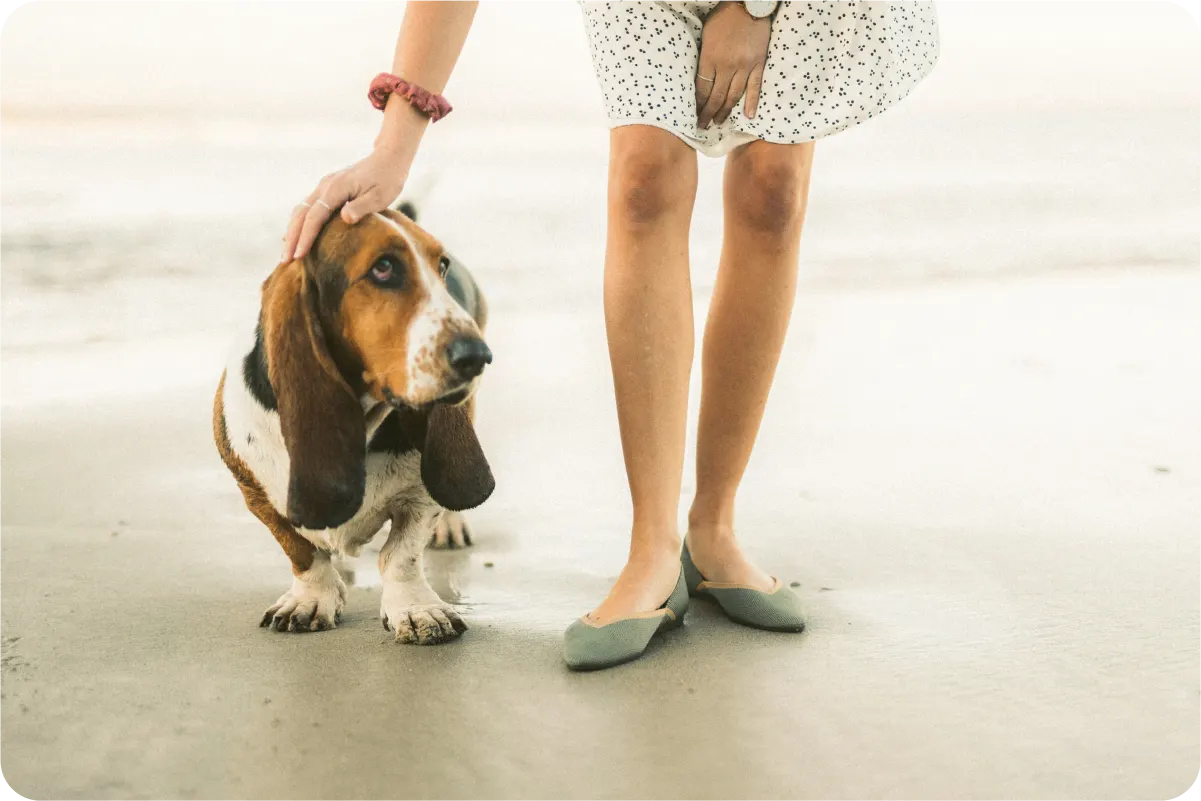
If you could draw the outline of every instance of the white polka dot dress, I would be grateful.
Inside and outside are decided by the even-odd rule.
[[[700,131],[696,126],[695,82],[703,20],[718,2],[582,2],[594,68],[600,83],[611,127],[641,123],[669,130],[704,154],[718,157],[755,138],[776,143],[798,143],[828,136],[863,122],[903,99],[932,69],[939,55],[938,19],[932,2],[838,2],[780,2],[774,17],[756,118],[745,117],[741,98],[725,122]]]

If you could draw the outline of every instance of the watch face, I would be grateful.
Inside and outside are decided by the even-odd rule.
[[[752,17],[761,18],[768,16],[774,11],[777,4],[774,0],[745,0],[744,4],[748,12]]]

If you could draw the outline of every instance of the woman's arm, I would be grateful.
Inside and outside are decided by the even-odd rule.
[[[401,97],[393,94],[387,101],[382,125],[371,154],[347,168],[326,176],[302,204],[295,209],[285,236],[281,261],[304,256],[331,215],[339,209],[345,222],[353,223],[367,214],[384,209],[399,196],[421,139],[430,121]],[[450,77],[471,26],[478,3],[453,0],[415,0],[407,3],[393,62],[393,73],[433,93],[441,93]]]

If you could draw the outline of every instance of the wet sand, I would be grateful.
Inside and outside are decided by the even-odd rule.
[[[244,508],[209,439],[209,403],[225,341],[180,340],[173,380],[156,394],[121,397],[122,381],[142,387],[158,368],[155,359],[106,359],[105,343],[4,354],[2,594],[2,765],[8,784],[26,797],[441,797],[1172,798],[1194,782],[1199,764],[1198,273],[1159,268],[858,288],[807,288],[800,300],[772,402],[740,501],[740,526],[751,553],[773,572],[800,585],[811,627],[800,637],[740,629],[697,601],[686,623],[639,661],[601,674],[570,674],[559,661],[560,630],[602,596],[625,554],[626,498],[599,310],[496,312],[489,338],[497,357],[480,398],[481,436],[500,482],[495,497],[472,516],[477,547],[428,559],[434,585],[460,604],[472,629],[457,643],[431,649],[397,645],[380,626],[368,551],[337,631],[289,636],[256,628],[261,611],[288,585],[288,566],[271,537]],[[111,383],[99,400],[72,399],[67,378]],[[63,389],[52,403],[31,403],[33,385],[51,377]]]

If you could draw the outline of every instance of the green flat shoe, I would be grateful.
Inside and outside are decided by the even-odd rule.
[[[580,671],[607,668],[634,660],[643,654],[653,636],[660,632],[682,625],[689,603],[689,595],[683,570],[681,570],[677,585],[663,606],[656,610],[616,620],[604,625],[596,625],[585,617],[577,620],[566,631],[564,637],[564,658],[569,668]]]
[[[707,581],[697,568],[691,558],[686,541],[681,556],[683,570],[689,594],[694,597],[707,597],[713,599],[731,620],[742,625],[770,631],[789,632],[802,632],[805,627],[799,596],[773,576],[774,586],[771,591],[762,591],[746,585]]]

